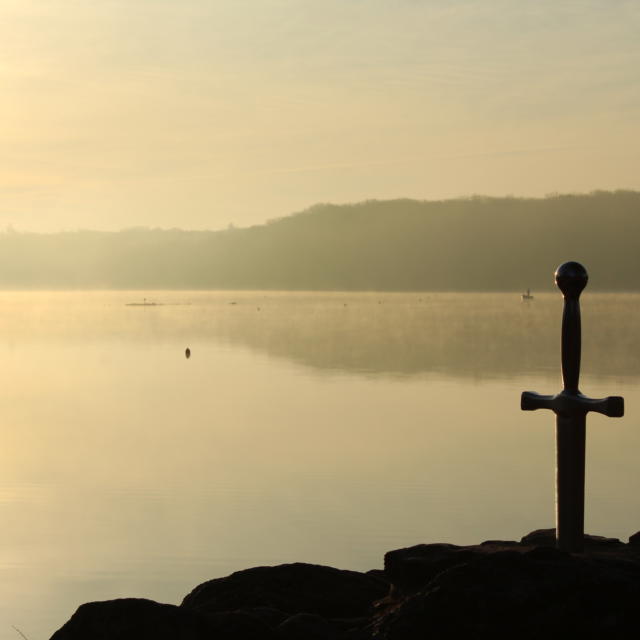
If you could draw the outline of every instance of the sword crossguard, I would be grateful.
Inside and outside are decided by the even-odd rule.
[[[619,396],[611,396],[599,399],[589,398],[580,393],[569,393],[565,391],[555,395],[542,395],[535,392],[526,391],[521,394],[521,409],[525,411],[533,411],[539,409],[548,409],[563,417],[570,417],[578,415],[583,415],[589,412],[597,412],[609,417],[622,417],[624,413],[624,399]]]

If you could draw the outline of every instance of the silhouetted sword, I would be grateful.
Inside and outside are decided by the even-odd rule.
[[[579,381],[581,350],[581,326],[579,296],[589,280],[585,267],[576,262],[566,262],[558,267],[555,273],[555,281],[564,298],[561,341],[563,390],[555,396],[547,396],[527,391],[523,392],[521,398],[521,410],[551,409],[556,415],[556,540],[559,549],[570,552],[582,552],[584,544],[584,492],[586,415],[590,410],[611,417],[622,417],[624,413],[624,401],[622,397],[612,396],[601,399],[590,399],[579,392]]]

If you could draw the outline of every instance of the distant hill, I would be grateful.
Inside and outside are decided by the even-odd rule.
[[[258,226],[220,231],[196,231],[135,229],[118,232],[79,231],[50,234],[7,232],[0,234],[0,288],[250,289],[319,290],[448,290],[459,291],[551,289],[553,268],[567,259],[583,261],[591,274],[590,288],[602,290],[640,290],[640,192],[618,191],[575,195],[556,195],[540,199],[477,197],[439,201],[391,200],[342,205],[318,204],[302,212]]]

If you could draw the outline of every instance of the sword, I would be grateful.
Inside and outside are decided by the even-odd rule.
[[[555,273],[555,281],[564,298],[561,340],[562,375],[564,387],[560,393],[553,396],[524,391],[521,397],[521,410],[551,409],[556,415],[556,543],[560,550],[579,553],[584,550],[584,495],[586,414],[591,411],[600,413],[610,417],[622,417],[624,413],[624,401],[622,397],[612,396],[600,399],[587,398],[579,390],[581,347],[581,323],[579,297],[588,280],[586,269],[578,262],[566,262],[558,267]]]

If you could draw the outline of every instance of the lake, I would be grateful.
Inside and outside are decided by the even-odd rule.
[[[19,640],[18,629],[31,640],[47,639],[84,601],[133,596],[177,604],[197,583],[251,566],[303,561],[361,570],[381,567],[385,551],[424,542],[476,543],[486,539],[518,539],[533,529],[554,526],[554,417],[548,412],[520,412],[519,399],[523,389],[552,394],[560,390],[559,339],[562,297],[548,292],[524,304],[518,294],[191,292],[0,292],[0,413],[3,431],[0,473],[0,638]],[[619,421],[589,414],[587,449],[586,532],[625,539],[640,529],[640,430],[636,419],[640,403],[639,294],[583,294],[582,391],[591,396],[624,395],[627,415]],[[145,298],[158,306],[126,306]]]

